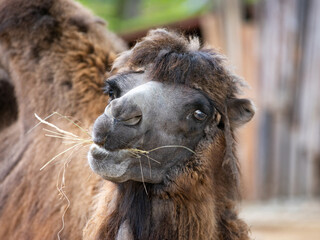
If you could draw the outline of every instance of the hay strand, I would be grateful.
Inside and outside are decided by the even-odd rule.
[[[82,145],[83,143],[81,142],[79,143],[78,143],[67,149],[61,152],[48,161],[47,163],[40,168],[40,172],[41,171],[47,166],[51,163],[57,158],[67,152],[78,146]]]
[[[163,146],[157,147],[148,151],[147,152],[149,153],[160,149],[167,148],[182,148],[187,150],[194,154],[196,154],[194,151],[187,147],[182,145],[167,145]]]
[[[44,119],[41,119],[36,113],[34,114],[35,116],[40,122],[41,123],[45,124],[57,130],[58,132],[68,135],[78,138],[80,137],[72,133],[61,129],[55,125],[46,121],[46,120],[48,117]],[[38,123],[36,126],[31,129],[31,130],[38,126]]]
[[[61,117],[65,119],[74,125],[78,128],[83,132],[87,134],[90,138],[91,140],[91,136],[89,132],[84,129],[79,125],[66,116],[63,115],[57,112],[52,113],[58,115]]]
[[[73,155],[74,151],[78,149],[89,145],[93,143],[91,139],[91,135],[85,130],[76,123],[69,118],[57,112],[55,112],[43,119],[39,117],[35,112],[34,116],[39,120],[39,123],[29,130],[28,133],[29,133],[35,128],[41,124],[44,124],[54,129],[54,130],[43,128],[43,130],[47,132],[44,136],[64,140],[62,143],[67,144],[72,144],[72,146],[63,151],[56,155],[43,165],[40,169],[40,172],[59,157],[70,151],[71,151],[67,158],[62,160],[64,160],[62,169],[59,171],[56,186],[60,196],[66,200],[67,204],[64,209],[61,217],[62,225],[60,229],[57,234],[57,238],[60,240],[60,235],[65,227],[65,215],[70,207],[71,203],[64,190],[66,184],[65,179],[66,169],[71,160],[71,156]],[[53,116],[53,115],[57,115],[65,119],[81,130],[83,132],[87,134],[90,138],[86,139],[79,136],[68,131],[66,131],[51,123],[46,120]]]

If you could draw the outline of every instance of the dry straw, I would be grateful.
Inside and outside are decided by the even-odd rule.
[[[67,205],[65,208],[61,217],[62,225],[61,229],[57,232],[57,238],[60,240],[60,233],[64,230],[65,224],[64,218],[66,213],[69,208],[71,203],[64,190],[65,186],[65,179],[66,169],[71,160],[71,156],[72,156],[75,150],[79,150],[81,148],[89,145],[93,143],[91,139],[91,135],[84,129],[75,122],[69,118],[57,112],[55,112],[43,119],[36,114],[35,113],[35,117],[39,120],[39,123],[29,130],[28,133],[41,124],[43,124],[51,128],[51,129],[42,128],[46,132],[45,136],[49,137],[63,140],[63,143],[68,145],[72,143],[72,146],[61,152],[56,155],[44,164],[40,169],[41,172],[45,168],[51,163],[61,156],[69,152],[71,153],[64,159],[64,163],[62,168],[58,174],[58,179],[56,185],[59,195],[67,201]],[[68,131],[62,129],[52,123],[46,121],[50,118],[55,115],[66,120],[71,123],[76,127],[80,129],[88,137],[84,138],[79,136],[75,134]]]

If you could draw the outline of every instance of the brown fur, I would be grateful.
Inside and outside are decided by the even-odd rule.
[[[63,163],[49,166],[42,171],[38,171],[49,159],[67,148],[58,142],[44,137],[40,127],[28,134],[28,130],[37,123],[34,113],[44,117],[55,111],[79,120],[84,128],[88,128],[103,109],[107,99],[102,93],[104,74],[109,69],[115,55],[124,49],[120,40],[106,30],[103,21],[93,16],[79,5],[71,1],[65,0],[35,0],[31,1],[17,0],[0,0],[0,66],[6,74],[8,83],[15,88],[15,95],[17,96],[18,114],[17,118],[11,118],[11,124],[6,123],[0,134],[0,239],[57,239],[56,235],[61,227],[61,217],[67,202],[59,198],[56,183]],[[62,239],[81,239],[83,228],[89,215],[92,198],[97,192],[100,180],[92,174],[86,160],[86,150],[80,150],[74,156],[67,170],[66,177],[66,193],[70,200],[71,206],[65,217],[66,226],[61,235]],[[5,114],[0,114],[1,122],[7,121],[10,117]],[[61,126],[64,121],[55,119],[55,123]],[[61,127],[68,129],[71,125],[66,125]]]

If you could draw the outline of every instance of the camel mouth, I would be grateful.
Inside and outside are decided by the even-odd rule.
[[[88,160],[90,167],[92,171],[101,176],[103,179],[118,183],[125,182],[129,180],[133,180],[140,181],[140,179],[135,179],[132,175],[132,169],[136,167],[139,162],[132,154],[132,152],[128,149],[120,149],[112,151],[106,149],[94,143],[92,144],[88,153]]]
[[[101,161],[105,159],[110,153],[110,151],[106,150],[103,146],[103,145],[95,143],[93,143],[90,148],[89,154],[90,152],[91,156],[97,160],[101,160]]]
[[[89,153],[90,157],[94,158],[97,161],[106,161],[110,158],[114,158],[117,155],[121,155],[122,159],[124,157],[129,157],[130,155],[130,151],[127,149],[108,150],[103,146],[95,143],[93,143],[90,148]]]
[[[161,183],[163,176],[163,169],[156,168],[162,165],[161,163],[151,158],[148,158],[144,156],[138,156],[139,154],[133,152],[135,151],[143,154],[144,151],[136,149],[133,151],[133,149],[123,149],[111,151],[104,148],[94,143],[93,142],[88,153],[88,161],[89,165],[93,172],[99,175],[104,179],[117,183],[121,183],[130,180],[141,182],[156,183]]]
[[[130,160],[131,156],[129,151],[124,149],[123,150],[109,151],[102,147],[94,143],[92,144],[88,153],[88,160],[91,170],[105,179],[116,182],[123,182],[128,180],[126,173],[130,167],[131,162]]]

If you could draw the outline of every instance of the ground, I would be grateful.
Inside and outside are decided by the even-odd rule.
[[[251,236],[253,240],[320,240],[320,202],[310,201],[297,201],[295,202],[278,203],[253,204],[243,204],[241,212],[241,216],[249,225],[251,229]]]

